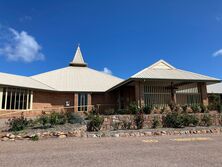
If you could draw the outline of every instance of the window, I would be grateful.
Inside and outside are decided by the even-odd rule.
[[[3,88],[1,89],[0,90],[0,100],[1,104],[0,105],[0,109],[7,110],[26,110],[31,109],[32,99],[32,92],[31,90],[16,88]]]
[[[78,111],[87,111],[88,100],[87,95],[88,97],[87,93],[79,93],[78,96]]]

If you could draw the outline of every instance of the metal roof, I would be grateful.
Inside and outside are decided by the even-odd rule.
[[[210,93],[222,94],[222,83],[218,83],[216,84],[208,85],[207,88],[207,92]]]
[[[0,85],[21,87],[26,88],[40,89],[45,90],[54,90],[54,89],[32,78],[23,76],[15,75],[4,73],[0,73]]]
[[[163,60],[159,60],[159,61],[141,71],[132,76],[131,77],[131,78],[140,79],[153,79],[160,80],[158,79],[164,80],[162,79],[173,80],[188,80],[203,81],[216,82],[220,82],[220,80],[216,78],[211,77],[195,73],[183,70],[177,69],[165,61]]]
[[[56,70],[33,76],[31,77],[34,78],[34,79],[46,84],[58,91],[63,91],[82,92],[104,92],[107,90],[123,81],[122,79],[113,76],[105,73],[104,72],[100,72],[90,68],[86,67],[81,67],[69,66],[71,67],[67,67],[60,69]]]

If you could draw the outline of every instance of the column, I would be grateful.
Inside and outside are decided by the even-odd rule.
[[[200,93],[201,99],[201,103],[205,106],[209,105],[208,104],[208,100],[207,91],[206,83],[198,83],[198,92]]]
[[[87,111],[92,111],[92,98],[91,93],[89,93],[87,94],[88,104]]]
[[[145,103],[144,102],[144,83],[137,81],[135,83],[135,96],[136,104],[140,107],[144,107]]]
[[[135,84],[135,101],[138,106],[140,106],[140,91],[139,82],[136,81]]]
[[[2,109],[2,105],[3,95],[3,88],[0,88],[0,111]]]
[[[171,82],[171,100],[173,104],[176,104],[176,90],[174,88],[173,82]]]
[[[78,112],[78,93],[74,93],[74,112]]]

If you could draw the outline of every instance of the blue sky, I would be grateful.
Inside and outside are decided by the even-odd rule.
[[[163,59],[178,68],[216,77],[222,78],[222,0],[198,0],[152,0],[94,0],[64,1],[52,0],[48,1],[0,0],[0,72],[4,72],[29,76],[67,66],[72,59],[78,43],[80,43],[81,49],[85,60],[92,69],[103,70],[105,67],[111,70],[114,75],[124,78],[128,77],[158,60]]]

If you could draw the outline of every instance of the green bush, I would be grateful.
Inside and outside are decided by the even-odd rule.
[[[163,123],[165,127],[176,128],[180,128],[184,127],[183,120],[183,118],[181,114],[174,112],[169,114],[168,114],[164,117],[163,122]]]
[[[129,106],[129,112],[132,114],[136,114],[140,111],[138,105],[134,102],[135,103],[131,103]]]
[[[50,120],[50,116],[48,115],[44,112],[42,112],[42,113],[36,121],[38,123],[44,128],[46,128],[51,127]]]
[[[201,104],[200,103],[200,108],[202,113],[206,113],[208,110],[208,109],[205,105]]]
[[[67,117],[67,119],[68,123],[73,124],[82,124],[84,122],[84,118],[74,112],[71,111],[66,113]]]
[[[183,125],[186,126],[197,126],[199,122],[199,119],[194,115],[185,114],[181,117],[183,117]]]
[[[143,112],[146,114],[151,114],[152,110],[153,110],[153,106],[151,105],[147,105],[149,106],[145,106],[143,109]]]
[[[52,125],[61,125],[66,123],[67,121],[65,113],[61,112],[61,113],[56,112],[52,112],[51,114],[50,112],[49,119],[49,123]]]
[[[101,128],[104,121],[104,118],[101,116],[97,114],[94,114],[90,113],[87,118],[88,121],[87,126],[87,130],[90,131],[99,131]]]
[[[35,135],[31,137],[31,140],[34,141],[38,141],[39,140],[39,136],[37,135]]]
[[[206,114],[204,114],[203,118],[201,120],[201,124],[204,126],[211,126],[212,124],[212,120],[210,115]]]
[[[202,110],[200,106],[201,105],[195,104],[191,106],[191,110],[192,109],[194,113],[200,113]]]
[[[156,129],[157,128],[160,126],[160,122],[158,118],[159,117],[154,117],[152,124],[152,128]]]
[[[125,121],[124,119],[122,128],[125,129],[131,129],[132,122],[130,121]]]
[[[134,121],[137,127],[137,129],[142,129],[143,128],[144,118],[143,112],[137,112],[137,113],[134,118]]]
[[[219,104],[217,108],[219,109],[217,109],[219,113],[222,113],[222,104]]]
[[[30,121],[26,120],[28,119],[24,117],[23,112],[20,117],[14,117],[8,120],[7,124],[9,125],[10,129],[10,131],[19,131],[23,130],[29,126]]]

